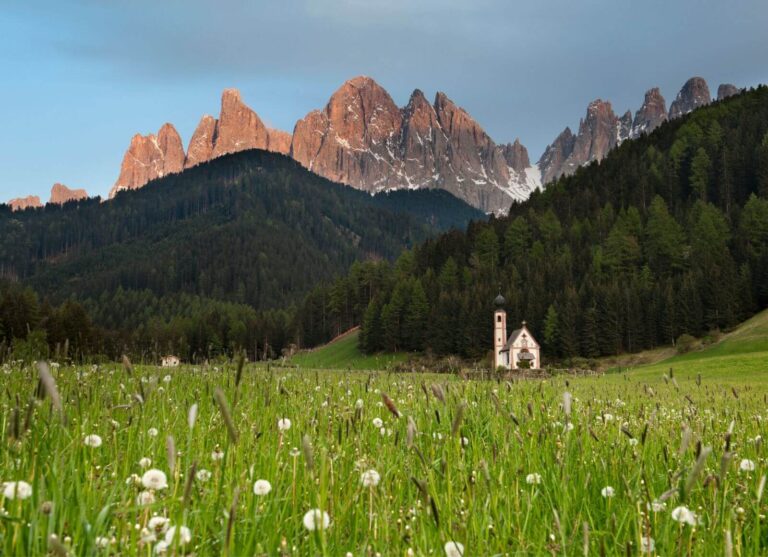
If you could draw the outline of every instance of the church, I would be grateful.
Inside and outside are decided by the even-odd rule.
[[[496,308],[494,312],[494,369],[503,368],[512,370],[521,369],[537,369],[541,367],[540,352],[540,346],[534,338],[526,326],[527,322],[523,321],[520,328],[515,330],[507,337],[507,318],[504,306],[506,302],[500,293],[494,301]]]

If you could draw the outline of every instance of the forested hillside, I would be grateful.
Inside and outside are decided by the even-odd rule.
[[[353,261],[388,260],[441,230],[466,226],[468,220],[485,216],[443,191],[406,191],[374,196],[327,181],[309,172],[287,157],[256,150],[226,156],[186,171],[160,179],[137,191],[123,193],[105,204],[96,199],[12,213],[7,207],[0,209],[0,277],[6,280],[0,313],[10,324],[0,325],[7,345],[14,338],[26,338],[27,332],[41,326],[58,342],[77,342],[73,335],[57,332],[51,317],[63,303],[83,305],[95,331],[74,336],[91,339],[79,348],[86,352],[101,351],[119,354],[125,347],[142,352],[173,349],[188,358],[244,346],[254,353],[277,355],[294,331],[290,308],[317,284],[346,273]],[[31,287],[38,296],[24,292],[20,285]]]
[[[320,338],[331,333],[337,321],[362,324],[361,343],[364,350],[421,350],[479,358],[489,352],[492,302],[500,290],[507,300],[510,328],[525,319],[542,344],[547,358],[593,357],[672,344],[682,334],[702,335],[711,330],[727,329],[768,304],[768,88],[764,86],[698,110],[681,119],[668,122],[649,135],[622,144],[599,163],[592,164],[534,194],[527,202],[514,205],[507,217],[472,224],[467,231],[451,231],[402,255],[396,264],[371,266],[312,293],[301,316],[306,337]]]

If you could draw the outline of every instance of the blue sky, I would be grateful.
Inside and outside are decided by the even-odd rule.
[[[706,78],[713,93],[722,81],[746,86],[768,81],[768,3],[763,0],[643,0],[274,0],[255,1],[150,0],[76,0],[58,1],[3,2],[0,6],[0,116],[4,128],[0,138],[0,200],[35,193],[45,200],[54,181],[104,196],[116,178],[123,154],[133,134],[155,132],[166,120],[175,124],[186,144],[202,113],[218,114],[220,93],[226,87],[239,87],[245,100],[269,125],[291,131],[296,120],[324,103],[344,80],[363,73],[377,79],[401,106],[416,87],[431,97],[440,89],[474,116],[498,143],[521,138],[534,160],[566,125],[576,128],[591,99],[611,99],[617,112],[639,108],[645,89],[659,85],[669,105],[685,79],[696,74]]]

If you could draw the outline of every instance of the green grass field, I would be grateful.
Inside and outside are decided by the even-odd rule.
[[[407,353],[391,353],[372,355],[363,354],[358,347],[359,330],[354,330],[335,341],[313,350],[299,353],[290,359],[290,364],[297,365],[301,368],[308,369],[364,370],[383,370],[405,360],[409,357]]]
[[[115,556],[191,555],[200,556],[322,556],[702,555],[768,555],[765,487],[768,382],[766,378],[768,314],[762,313],[708,348],[632,370],[593,377],[555,377],[547,380],[467,381],[451,375],[309,370],[325,365],[346,368],[382,365],[359,354],[354,333],[304,356],[299,368],[247,366],[239,376],[236,366],[133,369],[115,364],[90,368],[52,367],[50,376],[29,365],[4,364],[0,429],[0,555]]]

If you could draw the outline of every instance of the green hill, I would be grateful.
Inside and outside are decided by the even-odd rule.
[[[716,343],[698,348],[690,352],[672,357],[653,364],[641,366],[628,370],[634,378],[643,379],[660,380],[664,374],[668,374],[670,369],[677,381],[693,381],[699,373],[705,378],[716,379],[735,384],[752,379],[768,379],[768,309],[757,314],[723,337]]]
[[[380,370],[407,359],[408,353],[392,353],[372,355],[363,354],[359,347],[359,330],[355,329],[344,334],[325,345],[312,350],[302,352],[291,358],[290,364],[309,369],[364,370]]]
[[[122,192],[106,204],[97,199],[17,212],[0,205],[0,276],[33,288],[46,303],[60,304],[71,299],[83,305],[96,325],[103,330],[101,346],[89,348],[119,356],[123,349],[141,353],[172,350],[185,358],[208,356],[245,347],[253,357],[279,356],[283,348],[296,337],[317,342],[333,337],[332,322],[308,333],[294,320],[293,310],[311,289],[348,271],[353,262],[372,269],[439,232],[464,227],[473,219],[485,219],[485,215],[442,190],[401,191],[374,196],[321,178],[283,155],[254,150],[224,156],[180,173],[155,180],[137,191]],[[14,323],[0,327],[8,341],[39,325],[58,338],[64,335],[53,330],[49,309],[31,313],[19,327],[15,298],[0,306]],[[353,326],[344,322],[355,316],[346,316],[336,325],[343,330]],[[0,302],[5,289],[0,284]]]

